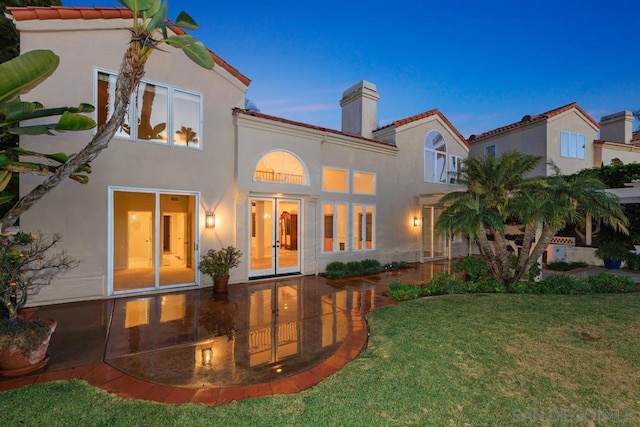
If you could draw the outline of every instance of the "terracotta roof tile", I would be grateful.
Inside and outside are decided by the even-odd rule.
[[[525,115],[520,121],[488,131],[478,135],[471,135],[467,141],[472,144],[482,139],[497,135],[507,131],[556,116],[564,112],[574,109],[578,110],[583,115],[595,126],[599,128],[599,124],[575,102],[571,103],[543,113],[536,115]]]
[[[635,141],[640,140],[640,130],[639,130],[632,133],[632,139],[630,140]]]
[[[376,129],[376,131],[387,128],[393,126],[397,128],[415,121],[435,115],[441,118],[447,125],[456,135],[460,140],[468,146],[468,142],[449,120],[437,109],[433,109],[425,112],[414,115],[403,119],[397,120],[390,124]]]
[[[67,7],[61,6],[41,7],[30,6],[26,7],[6,7],[16,21],[39,20],[48,20],[61,19],[65,20],[82,19],[86,20],[99,19],[131,19],[134,15],[128,8],[90,7]],[[248,86],[252,81],[209,49],[209,51],[216,64],[222,67],[244,84]],[[186,32],[179,27],[171,26],[169,27],[175,34],[186,34]]]
[[[395,145],[381,140],[367,138],[357,135],[347,133],[328,128],[313,125],[295,121],[254,111],[237,108],[233,108],[233,115],[237,116],[241,114],[265,119],[273,121],[320,131],[353,138],[372,143],[380,144],[386,146],[395,147]]]

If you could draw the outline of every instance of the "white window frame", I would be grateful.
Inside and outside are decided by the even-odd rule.
[[[150,80],[144,79],[140,83],[150,84],[167,89],[167,126],[166,130],[167,136],[167,141],[162,141],[146,140],[137,138],[138,129],[134,124],[130,123],[131,131],[131,135],[118,134],[116,138],[151,144],[196,150],[203,150],[203,94],[198,92]],[[176,91],[199,97],[199,115],[198,128],[196,133],[198,136],[198,146],[174,144],[173,140],[177,125],[173,123],[174,109],[173,104],[175,91]],[[99,73],[117,77],[119,73],[99,67],[93,67],[93,99],[94,105],[98,106],[98,77]],[[132,94],[128,110],[128,118],[137,118],[138,113],[136,102],[137,94]],[[96,122],[98,121],[98,114],[97,109],[94,115]]]
[[[326,254],[331,253],[342,253],[350,251],[350,231],[349,229],[351,225],[350,220],[350,214],[349,203],[336,201],[322,201],[320,205],[321,207],[321,230],[322,235],[321,244],[321,252]],[[333,208],[333,245],[332,250],[328,251],[324,250],[325,227],[325,222],[324,205],[331,205]],[[338,205],[343,205],[345,208],[346,235],[344,244],[345,246],[344,250],[340,250],[338,238]]]
[[[448,170],[449,162],[446,139],[444,137],[441,132],[436,129],[432,129],[426,134],[423,145],[424,150],[423,157],[423,165],[424,181],[432,183],[447,184],[448,182]],[[427,143],[429,136],[434,133],[441,135],[443,149],[438,150],[430,146],[428,148]],[[438,168],[439,160],[444,162],[443,168]],[[427,165],[431,162],[432,170],[428,172]]]
[[[495,144],[489,144],[491,145],[486,145],[483,150],[483,153],[485,158],[489,156],[497,156],[497,145]]]
[[[359,170],[353,170],[352,173],[352,178],[353,186],[352,184],[353,189],[352,194],[376,196],[377,192],[377,175],[375,172],[371,172]],[[355,176],[356,173],[373,176],[373,193],[364,192],[360,192],[356,191]]]
[[[461,156],[453,155],[449,155],[448,174],[448,184],[457,184],[457,175],[461,169],[462,163],[465,159]],[[455,166],[454,164],[455,161]]]
[[[309,176],[308,169],[304,161],[296,154],[288,150],[277,148],[265,152],[260,156],[254,165],[252,172],[252,182],[259,182],[282,185],[310,186],[310,180]],[[289,182],[273,180],[263,179],[256,179],[256,173],[258,165],[262,159],[269,155],[276,153],[285,153],[290,155],[294,157],[299,162],[302,169],[303,175],[303,182],[301,183]]]
[[[560,140],[560,156],[566,158],[570,158],[584,160],[586,159],[586,136],[582,134],[565,131],[561,131]]]
[[[325,192],[331,193],[348,194],[350,190],[350,176],[348,168],[342,168],[330,166],[322,166],[322,191]],[[341,191],[327,190],[325,186],[325,179],[324,181],[325,176],[324,174],[327,169],[337,170],[345,172],[346,180],[346,191]]]
[[[376,250],[376,241],[377,237],[376,226],[377,213],[375,204],[368,203],[351,203],[351,214],[350,229],[352,233],[351,237],[352,247],[352,251],[357,252],[372,251]],[[363,244],[361,249],[358,249],[357,245],[353,244],[356,238],[353,234],[356,230],[355,225],[357,220],[357,216],[355,211],[356,207],[360,207],[362,211],[364,220],[362,223],[360,232],[363,238],[362,240]],[[367,208],[373,208],[372,215],[371,234],[372,232],[371,241],[371,248],[366,248],[366,220]]]

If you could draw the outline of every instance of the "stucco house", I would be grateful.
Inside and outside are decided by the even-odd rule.
[[[517,151],[542,157],[543,161],[530,175],[535,176],[554,174],[556,170],[547,163],[554,163],[563,174],[572,174],[582,169],[608,165],[618,160],[625,163],[640,162],[640,137],[632,132],[634,118],[631,112],[625,111],[604,116],[597,122],[575,102],[535,115],[526,115],[519,121],[476,135],[472,135],[467,139],[470,145],[469,156],[499,155],[509,151]]]
[[[414,262],[467,253],[469,245],[463,238],[446,239],[435,234],[434,223],[440,212],[438,199],[456,187],[455,174],[470,148],[467,142],[439,110],[430,110],[375,130],[378,95],[376,86],[364,80],[347,89],[342,96],[342,130],[329,129],[243,109],[249,79],[211,51],[217,66],[209,72],[186,60],[180,51],[170,49],[152,54],[137,95],[132,99],[128,122],[95,161],[88,185],[66,181],[20,218],[22,230],[62,234],[64,249],[82,261],[79,267],[65,275],[30,300],[33,305],[210,286],[212,279],[199,275],[196,264],[205,250],[233,245],[244,253],[240,267],[232,271],[231,283],[284,275],[298,275],[322,273],[329,262],[373,258],[383,262],[404,260]],[[129,37],[130,11],[119,8],[9,7],[9,14],[20,33],[21,50],[51,49],[60,56],[60,67],[49,79],[28,94],[28,99],[51,105],[91,102],[96,106],[95,118],[100,126],[111,114],[115,78]],[[92,137],[90,132],[53,138],[23,137],[20,142],[26,149],[44,144],[53,151],[76,152]],[[38,176],[21,177],[21,195],[39,183]]]

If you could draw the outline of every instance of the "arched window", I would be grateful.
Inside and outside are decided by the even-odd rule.
[[[301,160],[296,156],[289,152],[281,150],[274,150],[263,155],[258,162],[254,174],[254,181],[262,181],[283,183],[303,185],[309,185],[309,180],[307,171]]]
[[[436,130],[432,130],[426,135],[424,146],[424,180],[428,182],[447,183],[447,148],[445,138]]]

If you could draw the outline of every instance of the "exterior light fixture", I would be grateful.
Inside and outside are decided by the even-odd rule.
[[[210,212],[206,212],[205,217],[205,227],[207,228],[211,228],[211,229],[215,228],[215,215],[213,212],[209,211]]]
[[[420,222],[418,217],[414,217],[413,220],[413,226],[415,227],[419,226],[419,224]]]
[[[202,365],[205,366],[211,366],[212,362],[213,351],[212,348],[206,348],[202,349]]]

